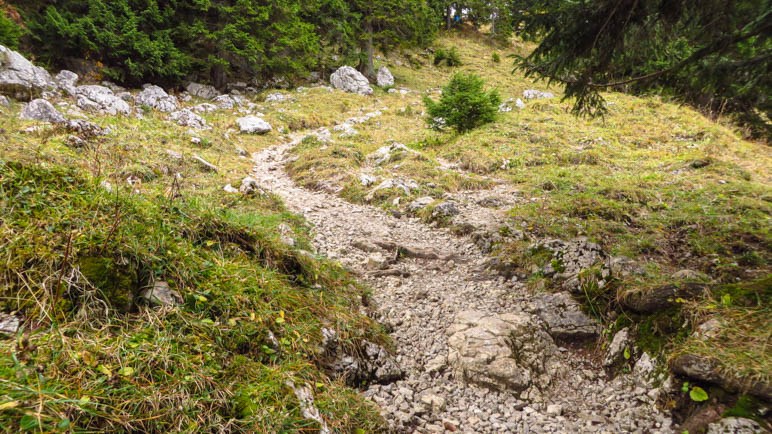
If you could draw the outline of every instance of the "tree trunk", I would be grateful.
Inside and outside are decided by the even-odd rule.
[[[363,55],[361,59],[360,57],[359,71],[369,79],[375,79],[376,75],[374,67],[374,48],[372,24],[370,23],[365,24],[365,29],[367,36],[364,42]]]
[[[447,30],[450,30],[452,26],[453,22],[452,9],[452,3],[449,3],[446,10],[446,20]]]

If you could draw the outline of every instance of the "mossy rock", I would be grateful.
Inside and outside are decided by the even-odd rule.
[[[123,313],[129,312],[132,308],[134,297],[140,286],[139,274],[136,268],[130,264],[122,265],[116,263],[113,259],[105,257],[83,257],[78,262],[79,269],[92,285],[100,290],[105,302],[109,304],[111,308]]]

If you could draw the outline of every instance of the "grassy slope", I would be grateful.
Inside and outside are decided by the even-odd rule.
[[[509,224],[539,237],[571,238],[582,235],[600,243],[609,254],[630,256],[645,265],[646,275],[614,281],[602,290],[588,286],[588,304],[608,322],[610,333],[624,325],[637,324],[641,346],[648,351],[673,353],[694,352],[720,359],[723,368],[743,376],[769,379],[772,361],[766,349],[771,331],[769,323],[769,283],[772,243],[769,231],[772,196],[772,154],[768,146],[742,140],[735,132],[689,108],[669,103],[655,96],[643,98],[608,93],[609,114],[603,119],[578,119],[570,114],[571,101],[561,102],[559,98],[528,101],[526,109],[501,114],[498,121],[463,135],[434,132],[426,128],[421,100],[424,95],[437,96],[436,91],[456,70],[479,74],[506,99],[521,97],[523,89],[549,89],[512,72],[507,55],[531,49],[523,43],[507,48],[492,48],[475,36],[442,36],[435,47],[457,47],[464,65],[457,68],[433,67],[429,53],[411,54],[388,63],[399,85],[414,90],[405,96],[376,90],[370,109],[389,107],[383,115],[357,128],[361,134],[324,147],[311,141],[295,149],[299,159],[290,166],[296,178],[310,187],[329,178],[321,167],[337,165],[336,177],[345,198],[363,202],[367,192],[356,177],[368,154],[392,140],[422,152],[374,169],[374,175],[412,178],[421,184],[421,190],[401,201],[402,205],[415,197],[487,185],[481,174],[516,185],[524,199],[511,210]],[[696,300],[684,300],[681,308],[649,317],[624,312],[614,321],[607,313],[617,308],[616,300],[629,291],[646,291],[661,284],[681,283],[670,276],[683,268],[708,274],[715,289]],[[707,341],[686,340],[692,327],[712,317],[727,318],[721,336]],[[535,259],[528,256],[528,241],[502,246],[502,253],[526,271]],[[372,200],[388,208],[400,191],[387,191]],[[442,170],[443,160],[459,164],[462,172]],[[502,63],[493,62],[492,51],[500,52]],[[748,283],[744,289],[729,285],[737,282]],[[535,274],[530,281],[537,283],[542,279]]]
[[[302,418],[295,396],[285,381],[312,385],[317,405],[336,431],[377,430],[381,422],[375,407],[341,383],[329,380],[316,365],[322,326],[336,328],[350,345],[363,338],[384,343],[380,329],[359,312],[360,301],[367,293],[342,268],[300,250],[309,249],[306,225],[272,197],[232,195],[221,190],[228,181],[237,186],[250,169],[249,159],[236,156],[236,146],[252,151],[280,139],[276,133],[263,137],[221,136],[232,124],[235,114],[210,114],[206,117],[218,130],[195,134],[205,139],[201,145],[192,144],[185,128],[163,121],[162,115],[148,114],[144,121],[131,118],[98,118],[96,123],[114,128],[114,135],[90,140],[87,147],[75,149],[66,146],[68,132],[50,128],[31,134],[20,131],[34,123],[18,121],[18,104],[0,115],[0,312],[18,312],[28,320],[22,334],[0,342],[0,432],[39,431],[214,431],[277,432],[313,429],[317,425]],[[186,299],[182,308],[157,310],[128,308],[133,294],[153,280],[165,280]],[[280,242],[280,224],[290,225],[299,246],[294,249]],[[195,153],[220,166],[217,173],[205,171],[188,157]],[[266,113],[275,126],[290,126],[289,114]],[[125,179],[132,174],[141,178],[140,194],[133,194]],[[167,155],[166,148],[183,153],[182,161]],[[113,185],[111,193],[98,185],[106,180]],[[280,344],[272,345],[269,330]]]
[[[378,424],[373,408],[339,384],[327,381],[313,364],[321,324],[333,324],[354,339],[364,336],[382,340],[376,328],[350,308],[363,291],[349,284],[350,278],[330,264],[310,259],[278,242],[278,224],[288,222],[305,248],[305,227],[271,198],[230,196],[220,190],[225,183],[238,184],[251,165],[234,153],[237,146],[252,152],[281,140],[281,133],[322,126],[377,110],[384,114],[356,127],[360,134],[325,146],[310,140],[298,146],[291,173],[308,187],[337,182],[348,200],[363,201],[368,191],[356,179],[367,155],[393,139],[421,152],[375,169],[374,175],[413,178],[422,185],[414,197],[489,185],[488,175],[514,184],[522,191],[523,202],[512,210],[510,224],[540,236],[590,236],[611,253],[628,255],[646,264],[646,276],[612,284],[592,296],[595,304],[612,303],[618,292],[638,291],[671,281],[670,273],[686,267],[707,273],[722,286],[707,298],[687,302],[674,319],[621,315],[609,328],[639,322],[645,349],[715,354],[716,342],[684,341],[690,327],[707,317],[735,318],[717,339],[726,366],[749,376],[769,376],[768,284],[747,289],[723,285],[734,281],[751,282],[769,276],[770,149],[741,140],[730,130],[689,109],[651,98],[609,94],[610,114],[603,120],[581,120],[569,115],[570,103],[553,99],[528,102],[526,110],[502,114],[499,121],[462,136],[428,130],[423,119],[423,94],[433,94],[457,70],[477,72],[507,98],[541,86],[513,74],[506,55],[529,47],[498,48],[502,63],[491,61],[492,48],[469,37],[441,37],[436,46],[457,46],[464,64],[458,69],[432,67],[429,53],[407,54],[389,63],[399,85],[414,90],[405,96],[377,90],[373,98],[314,89],[292,94],[292,101],[266,104],[259,108],[276,129],[267,136],[240,136],[233,129],[234,114],[218,113],[203,115],[216,129],[196,134],[204,143],[192,144],[184,128],[168,123],[158,114],[147,114],[146,119],[108,118],[97,120],[117,132],[82,149],[69,148],[65,131],[19,132],[31,124],[17,120],[18,105],[0,116],[0,183],[3,310],[24,309],[35,331],[12,341],[0,340],[2,397],[18,406],[4,411],[1,426],[7,431],[40,423],[46,430],[66,419],[74,426],[93,429],[200,430],[226,425],[236,429],[274,431],[305,426],[291,392],[283,385],[286,378],[304,379],[314,386],[318,405],[342,430]],[[101,316],[98,302],[87,310],[68,304],[61,278],[93,256],[107,257],[107,264],[86,261],[98,282],[107,270],[128,268],[129,282],[166,278],[186,298],[184,308],[173,311],[143,311]],[[512,243],[500,250],[530,270],[527,244]],[[660,332],[685,317],[691,320],[675,342]],[[219,166],[218,173],[206,172],[188,157],[196,153]],[[142,178],[141,195],[131,195],[124,179],[132,174]],[[400,192],[391,190],[375,197],[373,202],[389,208]],[[277,355],[264,340],[270,328],[283,346]],[[108,194],[96,185],[108,179],[118,191]],[[462,172],[442,169],[443,160],[460,164]],[[182,161],[167,156],[166,148],[183,154]],[[64,257],[70,238],[73,252]],[[89,292],[84,283],[73,290]]]

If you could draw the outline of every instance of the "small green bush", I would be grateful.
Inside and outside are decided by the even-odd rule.
[[[494,122],[501,100],[497,90],[484,91],[484,82],[478,75],[457,73],[443,89],[439,102],[434,101],[426,96],[424,100],[429,116],[427,120],[433,128],[442,128],[448,126],[454,128],[457,132],[462,133],[487,123]]]
[[[19,44],[19,38],[24,34],[24,29],[12,20],[6,16],[4,11],[0,10],[0,45],[3,45],[12,49],[17,49]]]
[[[499,54],[500,53],[495,52],[493,53],[492,54],[492,61],[495,63],[499,63],[501,62],[501,58]]]
[[[451,67],[460,66],[461,64],[460,55],[455,47],[451,47],[450,49],[439,48],[435,51],[433,64],[437,66],[445,65]]]

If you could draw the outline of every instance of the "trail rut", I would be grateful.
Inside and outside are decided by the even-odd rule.
[[[528,310],[532,294],[520,283],[508,281],[486,270],[486,257],[470,238],[454,236],[447,230],[428,226],[419,220],[406,217],[398,218],[372,206],[353,204],[326,192],[308,190],[295,185],[284,169],[288,152],[297,141],[271,147],[253,155],[254,169],[252,174],[264,188],[281,197],[292,211],[302,214],[313,226],[315,246],[321,254],[338,261],[360,275],[373,289],[380,320],[390,327],[396,346],[396,358],[406,373],[405,378],[389,385],[372,385],[362,393],[379,405],[393,432],[452,432],[479,433],[672,432],[669,418],[655,408],[656,391],[631,375],[621,375],[610,381],[597,364],[574,350],[560,347],[556,357],[560,370],[545,391],[530,390],[526,396],[517,397],[511,392],[494,391],[461,381],[448,364],[448,329],[460,311],[474,310],[495,314]],[[489,220],[503,218],[503,209],[478,205],[480,199],[504,197],[504,202],[518,200],[511,191],[497,186],[493,191],[464,193],[456,196],[460,209],[479,225],[494,224]],[[402,258],[385,273],[379,267],[380,259],[389,255],[388,250],[369,248],[378,240],[408,248],[437,254]]]

